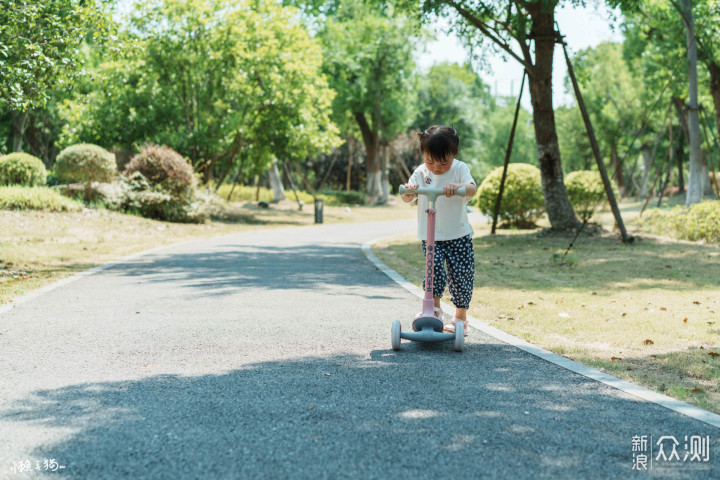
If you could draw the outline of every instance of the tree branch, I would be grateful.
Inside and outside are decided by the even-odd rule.
[[[512,49],[509,45],[497,36],[492,33],[490,27],[479,19],[469,11],[464,8],[453,0],[442,0],[442,2],[452,7],[464,18],[480,31],[493,42],[524,66],[530,75],[533,75],[532,71],[533,67],[532,63],[521,57],[516,53]],[[522,43],[519,39],[518,42]]]

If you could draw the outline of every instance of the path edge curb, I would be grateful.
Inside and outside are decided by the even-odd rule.
[[[642,387],[579,363],[530,343],[525,340],[510,334],[490,325],[483,321],[468,315],[468,321],[470,326],[494,338],[516,347],[524,351],[560,367],[594,380],[644,400],[661,406],[714,427],[720,428],[720,415],[659,393],[645,387]],[[390,278],[411,293],[420,298],[424,296],[423,290],[406,279],[381,261],[372,251],[372,247],[375,243],[397,236],[393,235],[374,239],[363,244],[361,248],[366,257],[380,270]],[[449,304],[442,302],[441,307],[444,312],[451,315],[455,312]]]

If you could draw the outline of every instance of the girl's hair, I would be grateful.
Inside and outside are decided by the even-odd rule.
[[[432,162],[446,163],[451,160],[458,154],[459,148],[459,138],[455,129],[451,127],[440,125],[433,125],[422,132],[418,132],[420,143],[420,149],[423,154],[427,154]]]

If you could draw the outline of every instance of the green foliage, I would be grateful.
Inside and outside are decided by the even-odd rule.
[[[573,60],[575,71],[592,124],[603,156],[616,168],[621,156],[627,151],[631,144],[637,145],[655,138],[653,130],[661,128],[663,109],[656,110],[653,116],[644,118],[650,111],[656,98],[646,88],[644,82],[638,80],[623,57],[621,43],[604,42],[594,47],[581,50]],[[584,169],[589,169],[589,164],[595,164],[585,127],[576,104],[569,116],[557,119],[566,124],[561,142],[566,148],[562,151],[571,150],[571,158],[581,151],[584,155]],[[615,178],[625,187],[624,172],[620,169]],[[573,91],[569,79],[566,79],[566,90]],[[565,165],[570,167],[571,163],[566,161]],[[641,129],[644,121],[648,123]]]
[[[319,197],[325,198],[325,203],[330,206],[361,205],[365,205],[365,196],[363,192],[338,190],[323,190],[317,192]]]
[[[479,178],[485,177],[492,168],[503,165],[506,153],[514,116],[516,102],[515,98],[506,97],[500,100],[488,111],[485,121],[488,125],[486,135],[483,141],[485,147],[481,156],[483,171],[477,172]],[[518,113],[518,118],[511,156],[511,163],[535,163],[537,159],[537,149],[535,141],[535,133],[531,118],[531,114],[521,107]]]
[[[141,148],[139,153],[135,155],[127,165],[124,171],[124,175],[131,175],[135,172],[140,172],[151,185],[173,194],[181,195],[195,188],[195,180],[193,174],[193,169],[186,159],[169,147],[147,144]]]
[[[117,167],[114,155],[103,148],[92,144],[76,144],[63,149],[57,156],[55,166],[55,172],[60,182],[73,183],[81,183],[87,186],[93,182],[111,182],[117,173]]]
[[[477,150],[474,143],[481,143],[485,134],[484,130],[489,122],[485,121],[487,113],[493,102],[489,92],[489,88],[473,70],[469,64],[464,65],[444,63],[431,66],[426,74],[419,76],[417,86],[419,111],[417,117],[412,126],[415,130],[423,130],[434,124],[452,124],[458,132],[461,138],[463,150]]]
[[[81,44],[86,41],[95,44],[104,43],[112,34],[111,16],[105,10],[105,0],[52,0],[34,1],[0,0],[0,99],[0,103],[10,110],[23,111],[44,105],[52,89],[61,86],[83,74]],[[108,42],[107,48],[117,51],[123,48],[122,44]]]
[[[217,191],[218,196],[224,199],[228,199],[228,196],[232,190],[232,195],[228,201],[235,202],[256,201],[256,197],[258,190],[256,186],[235,185],[235,187],[229,184],[223,184]],[[273,190],[266,187],[260,187],[259,192],[259,197],[257,201],[272,202],[274,198]],[[286,194],[294,195],[289,190]]]
[[[46,187],[0,186],[0,209],[11,210],[33,210],[56,211],[78,211],[82,209],[82,203],[76,201],[68,198],[62,195],[53,189]]]
[[[507,175],[498,218],[510,226],[521,228],[532,228],[544,210],[544,201],[541,184],[540,172],[538,168],[532,165],[520,163],[513,163],[508,165]],[[476,200],[476,204],[482,213],[489,216],[493,215],[502,176],[503,167],[498,167],[485,178],[478,189]]]
[[[132,13],[127,33],[142,46],[125,59],[103,63],[94,74],[96,81],[89,93],[64,107],[69,126],[64,132],[63,142],[88,141],[127,148],[143,140],[167,145],[189,158],[195,169],[208,181],[212,170],[221,179],[226,171],[241,169],[245,175],[255,175],[265,169],[272,155],[288,160],[301,159],[337,145],[337,130],[329,119],[333,94],[320,72],[322,57],[319,43],[311,37],[299,20],[295,9],[283,7],[270,0],[141,0]]]
[[[591,218],[597,207],[606,202],[606,196],[603,184],[599,172],[586,170],[572,172],[565,177],[565,183],[570,201],[576,213],[582,218]]]
[[[324,70],[332,88],[338,93],[333,102],[334,119],[346,133],[351,131],[359,113],[365,115],[371,131],[386,139],[391,139],[408,128],[416,114],[415,107],[417,102],[413,81],[414,62],[413,58],[417,39],[422,35],[417,22],[390,6],[383,6],[360,0],[349,0],[338,4],[337,10],[328,18],[319,34],[324,50]]]
[[[269,203],[274,200],[274,194],[272,189],[264,187],[260,187],[259,192],[259,198],[257,197],[258,187],[252,186],[236,185],[234,189],[228,184],[223,184],[218,190],[217,195],[223,199],[227,199],[232,190],[232,195],[229,201],[234,202],[250,202],[261,201]],[[298,191],[298,198],[306,204],[312,204],[314,200],[311,194],[304,191]],[[291,190],[287,189],[285,193],[286,198],[291,201],[296,201],[295,193]],[[325,198],[325,195],[318,195],[319,198]]]
[[[700,202],[689,207],[678,206],[670,210],[652,210],[638,220],[643,228],[653,233],[672,236],[676,238],[693,241],[698,241],[702,240],[713,243],[720,243],[720,200]]]
[[[31,155],[24,153],[12,153],[8,155],[0,157],[0,185],[40,186],[44,185],[46,181],[47,172],[41,160]]]

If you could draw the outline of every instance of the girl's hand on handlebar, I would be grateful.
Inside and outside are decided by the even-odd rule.
[[[447,184],[443,186],[443,193],[448,197],[453,197],[451,196],[456,195],[459,187],[459,185],[450,183]]]
[[[418,197],[418,194],[412,193],[407,193],[402,195],[402,197],[405,202],[409,202],[413,200]],[[413,192],[420,186],[416,185],[407,183],[403,185],[404,187],[412,192]]]

